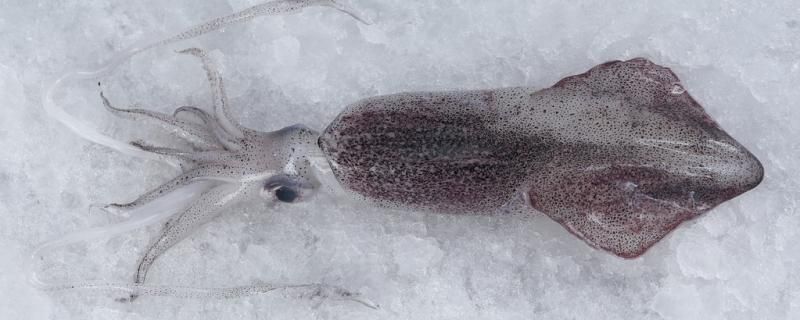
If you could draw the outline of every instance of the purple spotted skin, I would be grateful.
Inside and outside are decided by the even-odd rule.
[[[507,203],[518,193],[527,195],[533,208],[546,214],[589,244],[626,258],[638,257],[681,223],[757,186],[763,178],[763,167],[753,155],[721,129],[686,91],[674,73],[645,59],[638,58],[627,61],[613,61],[596,66],[586,73],[565,78],[550,88],[538,91],[524,87],[474,91],[406,93],[369,98],[349,106],[322,134],[319,143],[338,179],[345,187],[365,197],[387,205],[426,209],[447,213],[472,213],[491,212]]]

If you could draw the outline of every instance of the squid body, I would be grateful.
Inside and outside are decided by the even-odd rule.
[[[260,132],[241,126],[229,112],[222,77],[201,49],[189,49],[182,52],[197,57],[205,69],[212,92],[212,111],[190,106],[166,114],[140,109],[119,109],[103,96],[105,108],[118,116],[162,123],[187,142],[185,149],[170,149],[139,141],[130,144],[113,141],[81,127],[71,116],[48,104],[50,113],[89,139],[132,154],[165,156],[181,163],[183,173],[130,203],[109,205],[107,209],[127,211],[132,218],[122,224],[64,237],[42,246],[46,249],[99,236],[106,236],[157,222],[162,226],[138,262],[131,281],[142,289],[151,266],[161,254],[235,203],[252,199],[292,203],[309,198],[320,185],[310,158],[323,156],[342,187],[375,204],[452,214],[490,214],[521,196],[527,201],[526,213],[542,212],[592,246],[628,259],[639,256],[679,225],[759,185],[764,168],[751,153],[719,127],[685,89],[672,71],[642,58],[604,63],[543,90],[525,87],[467,91],[402,93],[368,98],[349,105],[322,133],[298,124],[273,132]],[[276,1],[198,26],[185,33],[141,49],[132,49],[111,63],[116,64],[145,49],[202,34],[218,27],[260,15],[292,12],[311,5],[329,5],[357,17],[351,10],[332,1]],[[84,77],[98,77],[105,70]]]

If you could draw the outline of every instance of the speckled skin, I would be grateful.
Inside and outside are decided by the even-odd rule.
[[[201,58],[212,89],[213,113],[189,105],[168,115],[141,109],[117,109],[103,96],[108,111],[123,117],[158,121],[186,142],[187,150],[159,147],[138,141],[128,144],[105,136],[87,128],[52,103],[52,90],[68,79],[96,79],[140,52],[194,37],[260,16],[294,13],[311,6],[330,6],[366,23],[351,9],[333,0],[278,0],[260,4],[199,24],[169,38],[126,49],[98,70],[67,73],[50,86],[43,102],[48,113],[85,138],[129,154],[154,158],[153,153],[181,161],[182,174],[126,204],[112,204],[106,208],[136,212],[148,218],[157,207],[172,215],[141,256],[131,284],[45,283],[34,276],[39,287],[53,289],[96,288],[123,289],[131,294],[122,300],[130,301],[140,294],[224,298],[288,289],[303,289],[310,297],[334,297],[356,301],[374,309],[374,304],[357,299],[357,293],[324,285],[260,285],[224,288],[182,288],[145,285],[148,271],[161,254],[237,202],[248,200],[294,202],[308,198],[319,185],[311,170],[308,156],[319,157],[318,144],[341,185],[380,204],[430,210],[441,213],[493,213],[519,195],[589,244],[628,258],[640,255],[678,225],[760,184],[764,169],[752,154],[724,132],[683,89],[674,73],[643,59],[603,63],[583,74],[566,78],[541,92],[525,87],[470,91],[407,93],[369,98],[349,106],[321,135],[299,124],[273,132],[259,132],[240,126],[229,112],[222,79],[205,54],[199,48],[182,51]],[[84,237],[70,235],[45,243],[34,251],[33,257],[46,250],[78,241]],[[90,234],[113,234],[141,221],[94,229]]]
[[[548,161],[551,138],[543,135],[531,136],[517,135],[502,128],[503,117],[497,113],[496,104],[525,94],[523,89],[511,89],[502,91],[484,91],[421,93],[404,93],[365,99],[351,106],[332,123],[319,139],[320,146],[328,158],[335,175],[343,185],[364,196],[388,204],[426,208],[441,212],[484,212],[500,207],[516,192],[529,167],[543,165]]]
[[[693,218],[758,185],[763,175],[763,167],[753,155],[721,129],[683,88],[678,78],[668,69],[640,58],[604,63],[582,74],[565,78],[550,88],[539,91],[524,87],[474,91],[404,93],[365,99],[350,106],[322,133],[319,143],[339,181],[354,192],[383,204],[418,208],[450,213],[483,213],[506,204],[515,194],[524,193],[529,199],[532,207],[546,214],[589,244],[627,258],[639,256],[683,221]]]
[[[200,226],[212,220],[233,204],[248,200],[298,202],[310,196],[317,188],[319,183],[311,171],[308,155],[315,153],[317,133],[301,125],[295,125],[273,132],[259,132],[241,126],[230,114],[222,80],[212,63],[201,49],[189,49],[182,52],[201,58],[211,86],[214,112],[210,113],[195,107],[181,107],[172,115],[137,109],[122,109],[114,107],[102,94],[103,101],[108,110],[119,116],[143,120],[155,120],[169,128],[192,147],[189,151],[152,146],[141,142],[132,142],[134,146],[148,152],[152,152],[176,158],[182,162],[183,173],[160,186],[142,195],[132,202],[124,204],[111,204],[108,208],[118,210],[131,210],[198,181],[215,181],[193,202],[165,223],[158,235],[154,237],[139,261],[133,279],[134,286],[145,283],[148,271],[159,256],[192,233]],[[292,198],[279,200],[274,192],[281,188],[285,192],[291,192]],[[134,293],[129,299],[136,298]]]
[[[122,300],[130,301],[140,294],[164,294],[163,289],[145,286],[148,271],[160,255],[240,200],[296,202],[308,198],[319,186],[308,158],[324,155],[338,181],[348,190],[380,204],[448,213],[494,213],[522,194],[531,207],[548,215],[587,243],[626,258],[639,256],[683,221],[691,219],[760,184],[764,170],[757,159],[719,127],[688,94],[670,70],[643,59],[607,62],[581,74],[563,79],[550,88],[539,91],[525,87],[469,91],[405,93],[364,99],[346,108],[321,135],[299,124],[273,132],[259,132],[241,126],[231,116],[221,76],[202,50],[189,49],[182,52],[201,58],[212,90],[213,113],[196,107],[180,107],[171,115],[144,110],[116,108],[102,95],[106,109],[119,116],[161,122],[191,147],[180,150],[133,142],[137,149],[181,160],[183,173],[132,202],[107,206],[117,210],[135,209],[180,190],[188,190],[202,181],[202,191],[165,223],[139,260],[131,285],[121,286],[133,293]],[[228,296],[274,290],[275,285],[206,292]],[[340,297],[352,297],[344,290]]]

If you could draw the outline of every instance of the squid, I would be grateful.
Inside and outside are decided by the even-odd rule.
[[[261,15],[287,14],[315,4],[333,7],[369,24],[351,9],[333,1],[280,0],[259,5],[192,28],[183,33],[143,47],[126,50],[97,71],[69,73],[56,81],[44,97],[46,111],[83,137],[129,154],[180,163],[181,174],[128,203],[107,204],[106,210],[125,212],[130,218],[120,224],[79,232],[45,243],[33,253],[37,259],[47,251],[71,243],[109,236],[156,223],[162,226],[133,269],[130,283],[51,284],[34,277],[40,287],[54,289],[87,288],[116,288],[130,292],[127,302],[141,295],[160,295],[230,297],[281,290],[301,290],[302,295],[348,299],[375,306],[352,291],[321,284],[297,285],[261,285],[225,288],[182,288],[147,285],[148,272],[160,255],[235,204],[247,201],[294,203],[308,200],[321,188],[320,175],[331,173],[342,187],[357,197],[375,205],[447,214],[494,214],[521,197],[525,205],[515,210],[530,214],[542,212],[590,246],[623,258],[637,258],[684,222],[697,217],[728,200],[756,187],[763,179],[763,167],[756,157],[721,128],[683,86],[677,76],[669,69],[642,58],[606,62],[578,75],[568,76],[546,89],[524,87],[438,92],[408,92],[367,98],[349,105],[322,132],[299,124],[271,132],[260,132],[242,126],[231,112],[222,77],[214,63],[202,49],[190,48],[179,52],[196,59],[205,71],[212,95],[210,111],[194,106],[179,107],[171,114],[116,106],[101,92],[100,99],[107,111],[124,118],[160,123],[185,142],[186,148],[168,148],[142,141],[124,142],[102,135],[65,112],[53,102],[52,91],[65,81],[98,78],[139,52],[199,35]]]

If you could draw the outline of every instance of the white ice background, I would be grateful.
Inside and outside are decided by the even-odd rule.
[[[87,291],[40,292],[28,285],[26,258],[37,244],[63,234],[119,221],[120,217],[90,209],[91,205],[129,200],[177,174],[173,167],[131,157],[83,140],[44,113],[41,97],[46,84],[64,72],[96,66],[124,47],[253,5],[256,0],[94,1],[0,0],[0,319],[674,319],[797,319],[800,315],[800,178],[800,105],[800,2],[793,0],[759,1],[592,1],[532,0],[466,1],[352,0],[348,1],[376,23],[367,27],[330,8],[312,8],[293,16],[268,17],[138,56],[101,80],[109,98],[121,107],[135,103],[166,113],[181,105],[208,105],[209,93],[198,62],[173,51],[194,46],[206,49],[221,68],[237,116],[250,128],[269,131],[298,122],[322,130],[346,105],[363,97],[407,91],[486,88],[523,85],[543,88],[604,61],[642,56],[673,69],[685,86],[723,128],[755,154],[766,167],[765,182],[753,190],[682,226],[637,260],[625,260],[591,248],[540,213],[526,217],[448,216],[415,212],[397,213],[323,193],[311,203],[270,207],[260,204],[243,205],[203,228],[159,258],[147,279],[153,284],[199,286],[243,285],[257,281],[293,283],[323,282],[357,291],[381,306],[376,311],[348,301],[312,301],[269,294],[228,300],[143,297],[130,304],[113,301],[120,293]],[[49,279],[128,281],[153,227],[105,240],[63,248],[46,257],[53,265],[45,274]],[[55,99],[70,112],[116,138],[166,139],[156,128],[110,117],[102,108],[96,83],[79,82],[65,86]]]

